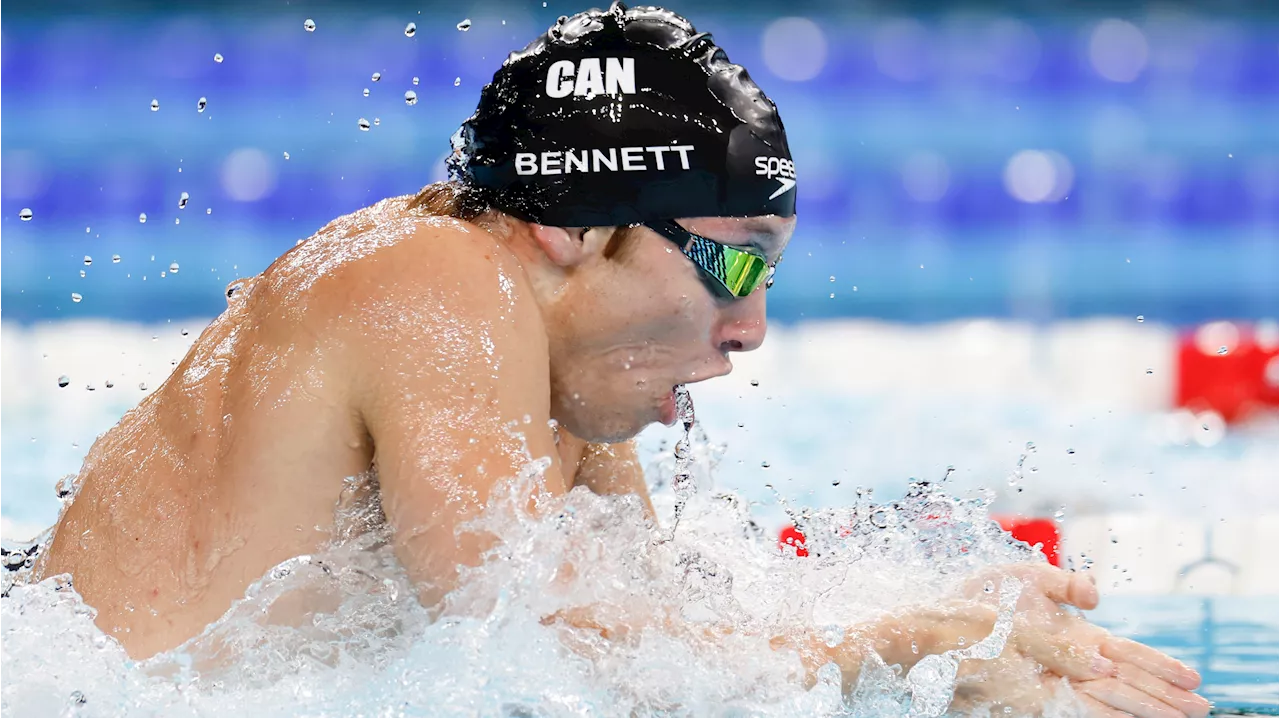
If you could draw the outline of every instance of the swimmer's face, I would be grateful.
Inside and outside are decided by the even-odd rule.
[[[731,353],[758,348],[766,333],[764,286],[742,299],[723,299],[709,290],[694,263],[673,242],[644,227],[636,227],[613,258],[603,256],[610,229],[591,229],[583,237],[589,255],[568,276],[551,310],[552,410],[555,418],[577,436],[596,442],[628,439],[652,422],[675,422],[673,387],[729,373]],[[768,216],[747,218],[697,218],[677,220],[681,227],[722,244],[754,248],[772,264],[780,257],[795,227],[795,218]]]

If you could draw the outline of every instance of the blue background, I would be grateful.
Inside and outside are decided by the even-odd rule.
[[[1275,9],[1247,4],[1147,5],[1094,3],[1064,13],[1049,4],[684,3],[674,5],[744,65],[781,108],[799,173],[799,228],[770,296],[770,315],[784,320],[843,315],[921,321],[980,315],[1043,320],[1103,314],[1183,324],[1214,318],[1258,319],[1277,315],[1277,42]],[[336,216],[442,178],[449,135],[474,107],[479,91],[508,51],[521,47],[578,4],[528,2],[446,6],[196,5],[179,11],[143,5],[4,7],[2,175],[2,318],[26,322],[94,317],[152,321],[218,313],[228,281],[263,270],[273,258]],[[1003,179],[1012,157],[1025,150],[1052,151],[1070,164],[1072,181],[1060,201],[1031,203],[1015,200]],[[1139,30],[1147,55],[1131,82],[1106,79],[1091,51],[1102,23],[1120,20]],[[776,58],[815,57],[803,34],[768,38],[773,23],[788,14],[815,22],[827,47],[815,76],[804,81],[779,75]],[[946,164],[945,192],[922,199],[910,192],[904,170],[921,151]],[[360,117],[381,120],[368,133],[356,127]],[[408,107],[402,97],[412,88],[420,101]],[[249,178],[259,191],[235,190]]]

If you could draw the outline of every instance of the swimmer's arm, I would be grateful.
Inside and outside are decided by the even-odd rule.
[[[530,458],[550,460],[542,475],[544,495],[560,496],[568,489],[549,424],[550,398],[547,340],[537,306],[521,290],[519,264],[484,234],[450,233],[446,236],[426,237],[433,248],[448,247],[448,257],[426,252],[415,237],[381,251],[354,270],[335,321],[341,321],[348,371],[354,376],[353,409],[372,440],[384,514],[394,533],[392,546],[427,608],[435,605],[457,585],[460,567],[476,566],[495,539],[491,532],[467,526],[509,493],[503,488],[530,466]],[[519,497],[535,514],[538,493]]]
[[[874,651],[888,665],[900,664],[907,671],[923,656],[923,652],[911,649],[913,639],[925,640],[925,633],[908,617],[883,616],[879,620],[848,627],[838,645],[830,646],[817,628],[796,628],[786,631],[769,631],[769,645],[773,650],[794,652],[800,659],[808,686],[816,684],[819,668],[834,662],[840,671],[843,690],[849,692],[855,686],[864,663]],[[677,615],[637,614],[627,606],[614,604],[581,606],[560,611],[543,619],[544,624],[561,624],[600,635],[609,641],[624,641],[648,628],[657,627],[672,635],[712,641],[728,640],[735,631],[729,628],[701,626],[689,623]]]
[[[598,495],[611,495],[634,494],[641,500],[650,519],[655,520],[655,513],[634,440],[612,444],[598,443],[586,444],[581,449],[574,481],[575,486],[584,486]],[[567,440],[561,430],[561,444]],[[566,466],[574,466],[566,460]]]

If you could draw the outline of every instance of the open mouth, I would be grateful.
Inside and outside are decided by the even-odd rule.
[[[677,386],[673,386],[662,402],[660,419],[661,423],[667,426],[673,426],[677,420],[677,407],[676,394]]]

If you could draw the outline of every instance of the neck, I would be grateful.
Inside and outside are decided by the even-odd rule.
[[[534,298],[545,321],[551,323],[554,314],[548,310],[556,302],[564,287],[566,276],[565,270],[551,262],[537,241],[529,223],[500,212],[493,212],[480,216],[474,223],[486,230],[517,257],[533,290]]]

